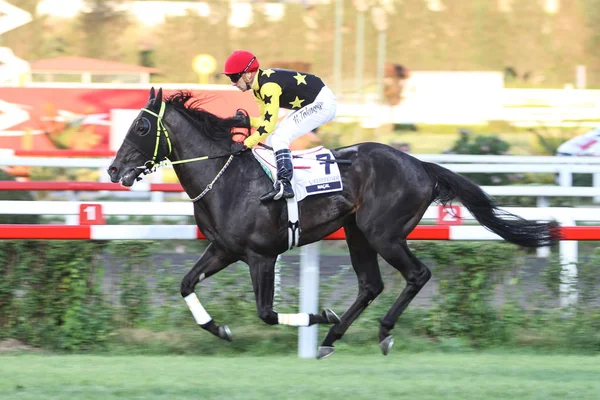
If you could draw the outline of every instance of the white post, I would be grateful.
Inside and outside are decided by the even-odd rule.
[[[378,101],[380,105],[384,103],[384,76],[386,56],[386,39],[388,26],[387,15],[385,11],[382,7],[375,7],[371,9],[373,22],[378,33],[377,68]]]
[[[559,186],[567,187],[571,187],[572,185],[572,174],[570,170],[566,168],[562,168],[559,172]]]
[[[151,175],[151,181],[154,183],[163,183],[163,169],[159,168]],[[163,202],[164,200],[164,192],[151,192],[150,197],[152,202]]]
[[[587,75],[586,66],[584,65],[577,65],[576,68],[576,83],[575,87],[578,89],[585,89],[587,86]]]
[[[363,79],[364,59],[365,13],[368,7],[367,3],[363,0],[355,0],[354,2],[357,10],[356,19],[357,28],[356,35],[356,44],[355,67],[355,90],[357,97],[357,101],[362,104],[363,100]]]
[[[306,245],[301,248],[300,263],[300,308],[299,312],[316,313],[318,309],[319,281],[319,252],[320,242],[316,242],[311,244]],[[312,358],[316,357],[317,345],[317,324],[309,327],[300,327],[298,341],[298,354],[300,358]]]
[[[343,0],[336,0],[335,5],[334,39],[333,71],[334,90],[338,96],[341,96],[342,90],[342,77],[343,51],[343,5],[344,7]]]
[[[547,258],[550,254],[550,247],[543,247],[537,249],[537,257],[540,258]],[[547,197],[541,196],[537,198],[537,207],[540,208],[544,208],[549,207],[549,203]]]
[[[281,255],[278,255],[275,265],[274,276],[274,307],[276,308],[280,301],[281,281]]]
[[[578,292],[576,287],[577,283],[578,242],[576,241],[560,241],[559,247],[560,251],[560,257],[562,268],[561,272],[560,295],[560,304],[561,308],[565,309],[576,304],[578,299]],[[560,222],[560,226],[576,226],[575,222],[571,219],[563,218]]]
[[[68,225],[79,225],[79,216],[78,214],[72,215],[70,214],[65,216],[65,224]],[[68,191],[67,194],[68,197],[70,202],[77,202],[79,201],[78,197],[74,191]]]
[[[595,172],[594,174],[593,172],[593,187],[597,188],[600,187],[600,174],[599,172]],[[597,196],[593,197],[593,202],[596,203],[600,203],[600,196]]]

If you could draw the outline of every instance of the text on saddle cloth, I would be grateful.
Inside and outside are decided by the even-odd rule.
[[[292,184],[295,196],[297,202],[308,196],[313,195],[341,191],[343,187],[338,164],[330,161],[335,159],[331,151],[321,146],[309,149],[296,151],[292,151],[294,170]],[[272,181],[276,181],[277,171],[276,163],[273,151],[256,145],[252,150],[253,154]]]

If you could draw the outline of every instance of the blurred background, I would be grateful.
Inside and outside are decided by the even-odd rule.
[[[330,398],[568,398],[597,398],[600,343],[600,227],[600,52],[600,0],[278,0],[135,1],[121,0],[0,0],[0,398],[96,398],[186,398],[197,382],[194,373],[216,368],[210,379],[215,391],[200,391],[204,397],[261,398],[277,395],[287,398],[323,398],[329,369],[339,368],[343,376]],[[337,119],[292,143],[295,150],[323,144],[331,148],[367,141],[383,142],[426,161],[439,163],[476,181],[504,207],[530,219],[552,219],[564,226],[589,227],[587,236],[533,252],[495,241],[410,241],[411,248],[433,271],[434,276],[401,317],[395,329],[396,345],[384,363],[377,347],[378,322],[406,284],[399,274],[380,259],[386,289],[349,330],[318,379],[311,364],[298,364],[300,358],[312,357],[325,328],[308,332],[311,349],[299,349],[297,329],[267,326],[258,318],[247,266],[238,263],[197,286],[198,296],[213,318],[232,327],[234,343],[222,342],[198,328],[179,294],[180,281],[207,245],[184,234],[172,240],[151,240],[164,229],[193,228],[192,207],[171,168],[162,168],[128,190],[108,182],[107,166],[140,108],[146,104],[150,87],[162,87],[167,94],[183,89],[207,100],[203,107],[221,116],[233,115],[238,108],[259,113],[251,94],[238,92],[221,72],[226,57],[237,48],[254,52],[263,67],[289,68],[319,75],[338,95]],[[343,313],[355,298],[357,285],[344,241],[329,241],[282,254],[277,269],[276,304],[280,312],[297,312],[301,295],[300,276],[307,257],[315,257],[321,273],[316,296],[320,305]],[[458,203],[452,210],[431,206],[421,224],[465,227],[477,224]],[[93,225],[112,225],[119,240],[72,240]],[[140,226],[138,240],[120,240],[120,226]],[[272,379],[273,392],[263,390],[253,370]],[[353,379],[360,370],[382,378]],[[234,383],[229,376],[233,363],[241,368]],[[131,378],[129,368],[142,371],[145,378]],[[35,384],[26,379],[29,373],[41,377]],[[398,375],[407,377],[399,393]],[[61,358],[78,354],[97,358]]]

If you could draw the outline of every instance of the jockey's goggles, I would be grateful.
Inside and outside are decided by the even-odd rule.
[[[230,79],[232,83],[237,83],[241,77],[243,73],[237,73],[233,74],[227,74],[227,75]]]
[[[247,71],[256,59],[256,57],[253,57],[249,62],[245,68],[240,73],[230,74],[226,74],[230,79],[232,83],[237,83],[243,74],[244,73]]]

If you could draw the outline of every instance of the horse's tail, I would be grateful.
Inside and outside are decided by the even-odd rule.
[[[526,220],[516,215],[500,209],[494,200],[489,196],[477,185],[466,178],[434,163],[422,162],[423,166],[431,177],[435,184],[432,201],[438,200],[444,206],[456,198],[472,213],[479,223],[509,242],[525,247],[542,247],[555,244],[561,238],[554,222],[544,223]]]

